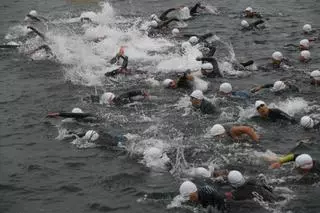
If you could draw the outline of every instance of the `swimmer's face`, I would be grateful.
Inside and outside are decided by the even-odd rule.
[[[190,97],[190,100],[193,106],[196,107],[200,107],[201,103],[202,100],[197,99],[192,97]]]
[[[176,88],[176,82],[175,81],[171,81],[169,85],[169,88],[173,88],[172,89]]]
[[[281,64],[281,60],[278,60],[272,59],[272,64],[275,65],[280,65]]]
[[[254,16],[253,15],[253,12],[247,11],[245,11],[245,16],[250,17]]]
[[[269,110],[267,106],[263,104],[261,104],[261,105],[257,107],[257,110],[260,115],[260,116],[265,117],[268,115]]]
[[[196,192],[194,192],[189,195],[189,200],[195,202],[199,201],[198,200],[198,193]]]

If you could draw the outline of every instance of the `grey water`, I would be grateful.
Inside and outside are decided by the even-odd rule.
[[[64,110],[68,111],[77,106],[85,110],[110,115],[112,119],[107,119],[103,125],[108,129],[125,133],[141,134],[152,125],[158,128],[157,132],[149,136],[174,143],[176,137],[183,137],[182,144],[192,143],[199,144],[207,142],[202,136],[215,122],[216,117],[206,117],[199,114],[190,114],[184,117],[182,111],[172,106],[182,97],[189,93],[155,89],[149,89],[152,95],[159,97],[156,101],[132,107],[119,108],[111,107],[91,106],[82,102],[81,98],[95,91],[92,87],[73,81],[66,74],[66,67],[58,62],[47,60],[32,60],[27,56],[13,50],[1,50],[0,73],[1,90],[0,95],[1,134],[0,151],[0,212],[16,213],[55,212],[191,212],[188,208],[167,209],[167,206],[178,192],[179,185],[182,181],[167,172],[156,173],[140,163],[140,159],[121,150],[113,149],[79,149],[68,142],[56,140],[57,129],[54,123],[44,117],[48,112]],[[295,71],[288,73],[255,73],[246,78],[227,79],[236,89],[243,90],[252,88],[256,84],[272,83],[282,77],[287,77],[297,80],[297,86],[302,89],[300,94],[290,94],[291,97],[301,97],[306,101],[316,105],[319,101],[319,88],[311,86],[308,82],[308,76],[304,72],[320,69],[319,39],[312,44],[312,61],[307,64],[299,64],[297,51],[289,51],[283,48],[284,44],[297,43],[305,36],[300,32],[304,23],[311,23],[314,29],[319,28],[320,2],[315,0],[292,1],[266,0],[252,1],[246,0],[234,1],[230,0],[224,1],[205,2],[218,9],[219,14],[203,14],[188,22],[188,27],[182,30],[186,33],[200,33],[212,32],[231,43],[238,59],[252,59],[259,64],[267,63],[273,51],[281,50],[285,56],[294,61]],[[5,37],[11,27],[20,24],[28,12],[33,9],[50,20],[77,17],[84,11],[101,11],[98,1],[78,1],[2,0],[0,4],[0,42],[5,43]],[[262,135],[261,146],[276,153],[287,153],[298,141],[307,140],[314,143],[310,152],[315,159],[319,159],[319,132],[304,130],[297,125],[281,125],[274,123],[259,123]],[[152,12],[158,14],[168,8],[195,4],[191,1],[163,1],[149,0],[133,1],[109,1],[118,17],[147,19]],[[294,191],[295,197],[284,206],[281,212],[295,212],[315,213],[320,211],[318,187],[293,185],[287,184],[288,188]],[[240,11],[250,5],[268,19],[265,30],[257,32],[240,32]],[[115,87],[101,86],[107,90],[111,90],[118,94],[129,89],[144,88],[145,84],[137,78]],[[244,168],[247,174],[264,173],[273,177],[278,172],[269,170],[265,167]],[[211,81],[207,95],[213,94],[225,79],[216,79]],[[270,94],[263,97],[265,102],[275,102],[288,99],[287,95],[276,97]],[[140,121],[143,116],[154,118],[150,121]],[[162,73],[162,79],[167,75]]]

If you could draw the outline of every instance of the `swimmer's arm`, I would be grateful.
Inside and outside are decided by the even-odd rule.
[[[44,34],[40,33],[38,30],[31,26],[26,27],[29,29],[30,29],[43,39],[45,39],[45,38]]]
[[[121,58],[123,58],[123,62],[121,66],[121,68],[126,69],[128,64],[128,56],[123,56],[122,54]]]
[[[169,19],[165,21],[164,20],[161,24],[160,23],[158,27],[159,29],[165,27],[171,23],[171,22],[175,21],[179,22],[179,19],[175,18],[170,18],[172,19]]]
[[[282,111],[281,110],[280,115],[282,119],[290,121],[292,123],[296,123],[296,120],[292,117],[286,113]]]
[[[168,9],[161,14],[159,18],[159,19],[163,21],[167,19],[168,18],[167,15],[171,12],[177,9],[175,8],[171,8],[169,9]]]
[[[262,24],[265,22],[262,20],[258,20],[254,22],[253,21],[252,26],[255,26],[253,27],[258,28],[258,25]]]
[[[251,89],[251,92],[254,93],[260,91],[261,89],[268,88],[272,88],[273,86],[273,84],[265,84],[265,85],[254,87],[256,88]]]
[[[116,63],[118,59],[118,55],[116,55],[116,56],[112,58],[109,62],[111,64],[115,64]]]
[[[35,21],[40,22],[42,21],[38,18],[29,14],[26,15],[26,16]]]

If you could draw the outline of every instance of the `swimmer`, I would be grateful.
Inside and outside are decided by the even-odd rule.
[[[253,93],[255,93],[264,89],[269,89],[276,94],[282,93],[285,92],[299,92],[299,88],[293,83],[295,82],[287,81],[277,81],[272,84],[267,84],[259,86],[257,86],[250,91]]]
[[[226,136],[230,136],[232,139],[233,140],[239,142],[245,136],[247,136],[256,142],[259,142],[260,136],[256,133],[254,129],[248,126],[242,125],[236,125],[232,126],[228,125],[215,124],[209,131],[209,135],[211,135],[215,137],[221,138]]]
[[[300,50],[301,51],[305,50],[309,50],[310,46],[310,41],[307,39],[302,39],[301,41],[300,39],[299,45],[292,44],[288,44],[284,46],[286,47],[290,47],[291,46],[295,48]]]
[[[45,35],[37,30],[37,29],[31,26],[27,26],[27,29],[33,30],[32,31],[44,40],[46,39]]]
[[[247,7],[243,12],[244,12],[244,17],[249,18],[262,18],[261,14],[257,13],[259,12],[254,12],[252,8],[251,7]]]
[[[99,119],[97,117],[90,113],[85,113],[79,108],[73,108],[71,112],[60,112],[48,113],[47,117],[52,118],[62,117],[65,118],[71,118],[74,120],[72,121],[87,122],[95,122]]]
[[[304,175],[305,176],[311,174],[320,175],[320,165],[318,161],[312,159],[312,157],[308,154],[298,154],[290,153],[282,157],[280,157],[278,161],[272,164],[271,163],[271,168],[275,169],[276,168],[280,168],[283,164],[294,161],[295,163],[295,167],[298,172],[299,173]]]
[[[33,23],[42,22],[42,20],[45,21],[49,21],[46,18],[39,16],[36,10],[32,10],[26,15],[25,20],[25,21]]]
[[[281,52],[277,51],[273,53],[271,57],[272,62],[264,66],[259,66],[258,69],[269,72],[269,71],[276,70],[285,70],[289,68],[289,62],[287,58],[284,58],[283,54]]]
[[[212,103],[204,98],[202,91],[198,90],[196,90],[192,92],[190,96],[190,100],[192,104],[192,106],[196,109],[200,109],[201,112],[205,114],[212,114],[218,112],[218,110],[216,106]]]
[[[193,87],[194,77],[190,74],[190,70],[188,70],[181,75],[183,76],[181,76],[176,80],[169,79],[165,79],[163,82],[163,86],[166,88],[176,89],[177,88],[192,89]]]
[[[105,73],[105,75],[106,77],[118,75],[116,74],[128,74],[128,68],[127,70],[128,62],[128,55],[127,57],[124,53],[124,47],[121,47],[115,57],[113,57],[110,61],[111,64],[116,64],[120,66],[120,68],[118,68],[112,71]]]
[[[221,95],[233,98],[247,99],[251,97],[250,96],[248,92],[244,91],[232,91],[232,85],[229,83],[222,83],[219,88],[219,92]]]
[[[255,102],[255,107],[261,118],[266,120],[270,120],[274,122],[278,120],[282,120],[289,121],[292,123],[296,123],[296,120],[292,117],[279,109],[275,108],[268,108],[265,102],[259,100]]]
[[[210,207],[214,207],[223,212],[226,210],[225,199],[223,195],[217,191],[217,189],[210,185],[198,186],[196,186],[193,182],[189,181],[184,181],[180,186],[179,191],[184,200],[189,201],[195,202],[196,203],[202,205],[203,208],[208,208],[208,211],[210,211]]]
[[[249,31],[247,30],[262,29],[262,27],[259,27],[259,25],[264,23],[264,21],[262,20],[258,20],[254,22],[249,24],[246,20],[242,20],[241,23],[242,30]]]
[[[272,192],[272,188],[264,183],[260,183],[260,182],[254,179],[250,179],[246,181],[242,174],[238,171],[237,170],[233,170],[231,171],[230,171],[227,177],[228,181],[233,188],[234,189],[230,192],[226,192],[225,195],[227,199],[236,200],[251,200],[260,196],[262,197],[264,201],[270,202],[274,202],[278,200],[277,196]]]
[[[209,78],[211,78],[222,77],[218,64],[218,63],[214,57],[197,57],[196,60],[198,61],[202,61],[201,69],[201,73],[205,76]]]
[[[117,106],[126,104],[131,103],[137,100],[143,100],[148,98],[149,96],[149,95],[146,91],[142,90],[133,90],[122,94],[118,96],[110,92],[107,92],[101,95],[99,102],[102,104],[117,105]],[[96,97],[95,100],[97,99]]]

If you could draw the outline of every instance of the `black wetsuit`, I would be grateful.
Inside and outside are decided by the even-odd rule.
[[[174,21],[179,22],[179,19],[177,18],[172,18],[168,19],[164,21],[159,22],[157,27],[154,28],[157,29],[159,30],[163,28],[168,26],[170,23]]]
[[[205,99],[203,99],[201,103],[200,108],[201,112],[205,114],[212,114],[218,112],[217,108],[212,103]]]
[[[270,119],[272,121],[283,120],[290,121],[292,123],[296,123],[296,120],[292,117],[286,113],[280,110],[281,109],[274,108],[270,108],[269,110],[268,119]]]
[[[203,72],[201,73],[207,77],[212,78],[218,77],[222,77],[220,71],[218,64],[215,58],[211,57],[201,57],[203,58],[198,58],[195,60],[202,61],[202,63],[207,62],[212,64],[213,68],[212,72]]]
[[[69,118],[73,118],[78,121],[83,122],[94,122],[98,121],[98,118],[92,114],[90,113],[82,113],[62,112],[59,112],[55,113],[51,113],[46,116],[49,117],[58,117]]]
[[[265,185],[258,183],[254,180],[249,180],[243,185],[242,186],[235,189],[231,192],[232,194],[232,199],[235,200],[247,200],[255,198],[258,198],[260,195],[262,199],[263,198],[264,201],[273,202],[277,201],[278,200],[276,195],[272,192],[272,189]]]
[[[159,17],[159,18],[161,21],[165,21],[169,19],[167,16],[169,13],[177,9],[175,8],[171,8],[169,9],[168,9],[162,13]]]
[[[31,54],[29,55],[33,54],[38,51],[44,49],[46,53],[46,54],[54,56],[52,55],[54,55],[51,49],[48,45],[44,44],[46,45],[42,45],[29,53],[27,54]]]
[[[121,73],[125,74],[129,74],[127,72],[128,61],[128,57],[124,55],[117,54],[117,55],[110,60],[110,63],[113,64],[117,63],[120,59],[123,59],[123,64],[122,62],[121,67],[109,72],[105,73],[105,76],[114,76]]]
[[[137,96],[144,96],[147,94],[142,90],[135,90],[127,92],[115,97],[113,100],[114,104],[117,105],[122,105],[130,103],[134,101],[133,98]]]
[[[182,76],[179,77],[176,81],[176,87],[179,88],[190,89],[194,86],[193,85],[192,81],[188,79],[189,72],[187,71],[185,72],[184,72]]]
[[[219,193],[216,189],[211,186],[207,185],[204,186],[198,187],[198,202],[205,208],[207,208],[209,206],[215,207],[223,212],[224,212],[225,208],[226,208],[225,205],[224,196]]]
[[[44,34],[38,31],[38,30],[31,26],[26,27],[31,30],[35,33],[40,37],[43,39],[45,39],[45,38]]]
[[[41,20],[37,17],[29,14],[25,15],[33,21],[37,22],[41,22]]]

